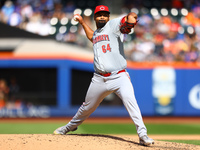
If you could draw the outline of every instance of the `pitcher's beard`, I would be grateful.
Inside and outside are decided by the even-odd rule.
[[[99,21],[97,24],[97,27],[100,28],[104,27],[106,23],[106,21],[102,20],[103,21]]]

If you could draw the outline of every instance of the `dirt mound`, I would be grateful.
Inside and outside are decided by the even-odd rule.
[[[160,141],[155,140],[155,144],[149,147],[146,147],[138,144],[139,141],[137,137],[129,135],[130,136],[118,135],[108,135],[86,134],[75,134],[63,135],[41,134],[1,134],[0,137],[0,147],[1,149],[10,150],[131,150],[135,149],[140,150],[146,150],[150,149],[155,150],[172,150],[176,149],[183,150],[200,150],[200,146],[185,144],[168,142]]]

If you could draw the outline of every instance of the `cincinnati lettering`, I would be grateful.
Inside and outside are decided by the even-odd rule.
[[[105,35],[100,35],[94,38],[93,40],[93,44],[96,44],[97,42],[104,41],[110,41],[109,38],[109,36],[104,34]]]

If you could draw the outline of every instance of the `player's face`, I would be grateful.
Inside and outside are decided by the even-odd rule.
[[[94,15],[94,19],[96,23],[97,28],[101,28],[105,26],[105,25],[109,20],[109,18],[110,16],[108,12],[99,12]]]

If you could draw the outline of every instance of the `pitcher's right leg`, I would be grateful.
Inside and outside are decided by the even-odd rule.
[[[105,97],[111,93],[111,91],[107,91],[106,85],[102,77],[96,74],[94,74],[94,75],[91,82],[88,90],[86,96],[85,100],[75,115],[70,122],[66,125],[55,130],[55,131],[57,134],[56,130],[61,132],[62,134],[62,130],[65,135],[67,132],[75,130],[82,122],[90,116],[92,112],[94,112],[99,105]]]

